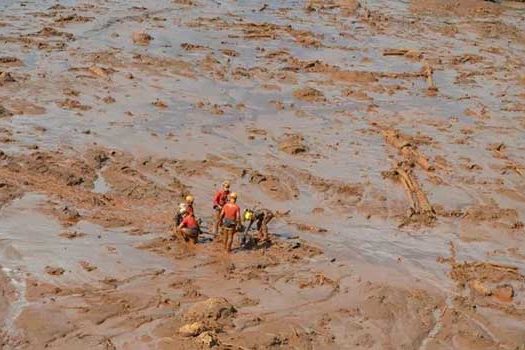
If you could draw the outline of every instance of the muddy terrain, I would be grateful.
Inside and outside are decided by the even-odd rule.
[[[297,1],[173,0],[141,1],[5,0],[0,3],[0,349],[450,349],[525,349],[525,2],[518,1],[446,0],[301,0]],[[272,243],[226,252],[211,233],[213,194],[226,179],[239,194],[240,208],[270,208],[276,215],[270,226]],[[196,197],[196,213],[205,228],[196,247],[171,236],[176,205],[189,193]]]

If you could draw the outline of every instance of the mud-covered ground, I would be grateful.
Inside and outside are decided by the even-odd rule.
[[[5,0],[0,2],[0,335],[1,349],[512,349],[525,349],[525,3],[509,1],[453,0],[323,0],[247,1],[223,0],[91,1]],[[211,196],[225,178],[239,194],[241,207],[267,207],[278,214],[270,226],[274,244],[225,254],[208,232],[194,248],[170,237],[174,208],[188,192],[196,196],[196,213],[208,227],[212,223]]]

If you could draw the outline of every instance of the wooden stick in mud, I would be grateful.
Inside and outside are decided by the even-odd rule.
[[[410,170],[406,171],[403,167],[398,167],[397,172],[399,175],[402,182],[410,192],[410,197],[415,209],[416,214],[434,215],[434,211],[427,197],[421,188],[419,184],[412,174]]]
[[[428,91],[436,92],[438,90],[434,83],[433,78],[433,70],[431,66],[427,63],[425,63],[423,67],[423,74],[426,76],[428,88]]]
[[[407,49],[385,49],[383,52],[383,56],[403,56],[409,52],[409,50]]]
[[[492,268],[506,271],[506,272],[519,274],[519,270],[517,267],[499,264],[495,263],[483,262],[477,262],[473,264],[472,265],[472,266],[477,267],[487,267],[487,266]]]
[[[428,159],[420,153],[416,146],[414,146],[406,136],[401,135],[398,131],[390,129],[382,131],[383,135],[385,138],[386,142],[390,144],[399,150],[406,160],[410,162],[414,162],[421,166],[424,170],[429,171],[435,170],[434,168],[430,163]]]
[[[519,165],[512,162],[507,166],[510,169],[515,171],[518,175],[522,176],[524,175],[522,169],[521,171],[521,167]]]
[[[411,187],[411,183],[407,180],[406,176],[402,176],[400,172],[398,171],[397,173],[402,184],[404,188],[408,198],[410,202],[410,206],[412,209],[414,213],[420,213],[421,208],[420,207],[418,202],[414,196],[414,193]]]
[[[434,169],[434,168],[430,163],[428,159],[417,151],[418,150],[411,147],[405,147],[401,149],[401,151],[402,155],[407,159],[414,161],[416,163],[421,166],[424,170],[429,171],[435,170]]]

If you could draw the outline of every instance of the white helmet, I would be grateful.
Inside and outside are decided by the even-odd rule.
[[[181,214],[181,215],[185,213],[186,213],[187,209],[187,204],[185,203],[180,203],[178,209],[179,214]]]

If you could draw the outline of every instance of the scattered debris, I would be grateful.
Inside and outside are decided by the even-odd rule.
[[[279,140],[279,150],[280,150],[291,155],[295,155],[303,153],[308,152],[308,146],[305,144],[303,136],[298,134],[285,133]]]
[[[59,276],[64,274],[65,272],[65,270],[63,268],[59,267],[46,266],[45,269],[44,269],[47,274],[55,276]]]
[[[320,91],[316,89],[309,87],[305,87],[307,88],[303,88],[295,90],[293,94],[297,99],[308,102],[325,102],[326,100],[324,94]]]
[[[135,44],[138,45],[149,45],[150,41],[153,40],[153,37],[149,34],[145,32],[134,32],[132,35],[132,39]]]

